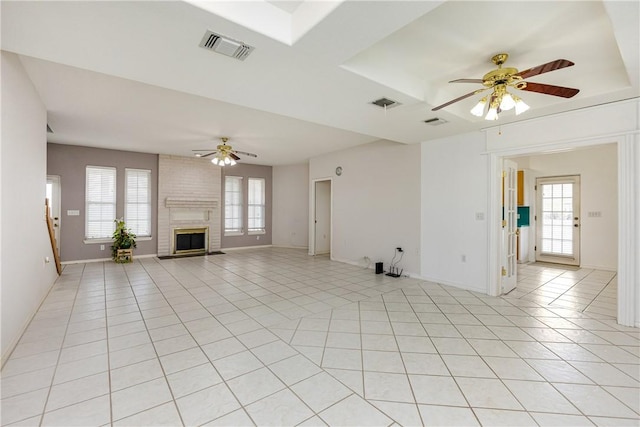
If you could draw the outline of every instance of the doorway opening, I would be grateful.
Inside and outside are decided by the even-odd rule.
[[[517,288],[509,297],[530,299],[544,304],[609,315],[619,309],[621,302],[619,295],[629,284],[623,281],[622,289],[617,286],[621,271],[625,275],[625,264],[620,264],[619,244],[621,229],[618,212],[621,208],[619,197],[620,151],[617,143],[606,143],[562,148],[553,152],[523,151],[518,155],[494,156],[492,162],[492,169],[505,177],[504,161],[515,161],[522,182],[518,184],[517,232]],[[505,250],[504,230],[501,226],[500,235],[495,228],[493,262],[503,267]],[[493,289],[496,295],[504,293],[499,269],[494,276]],[[494,180],[493,200],[504,203],[499,180]],[[495,218],[505,219],[501,206],[494,211]],[[580,232],[586,227],[585,233]]]
[[[60,176],[54,175],[48,175],[46,185],[46,197],[49,201],[49,210],[48,214],[52,219],[54,230],[54,235],[58,253],[60,254],[61,220],[61,193]]]
[[[309,246],[313,249],[312,255],[331,255],[332,225],[332,182],[329,178],[325,180],[315,180],[313,184],[313,226],[312,233],[313,245]]]

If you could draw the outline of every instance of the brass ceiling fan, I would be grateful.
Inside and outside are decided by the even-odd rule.
[[[509,54],[501,53],[491,57],[492,61],[498,68],[485,74],[482,79],[456,79],[448,83],[481,83],[484,87],[461,96],[432,109],[432,111],[436,111],[462,100],[490,89],[493,89],[492,93],[482,98],[470,112],[474,115],[480,117],[484,115],[485,105],[489,105],[488,111],[485,117],[486,120],[497,120],[500,112],[514,108],[517,115],[529,109],[528,105],[518,97],[508,92],[509,88],[568,98],[575,96],[580,91],[578,89],[524,81],[530,77],[572,66],[575,64],[567,59],[558,59],[520,72],[515,68],[501,66],[507,61]]]
[[[236,164],[236,161],[240,160],[238,154],[251,157],[257,158],[257,155],[252,153],[234,150],[232,146],[227,144],[229,137],[221,137],[222,144],[216,146],[216,150],[206,153],[201,152],[211,151],[207,149],[191,150],[195,152],[195,156],[205,158],[209,156],[214,155],[213,159],[210,161],[214,164],[220,166],[232,166]]]

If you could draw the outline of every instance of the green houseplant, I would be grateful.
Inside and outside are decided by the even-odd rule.
[[[112,257],[114,261],[119,262],[117,254],[119,249],[125,249],[136,248],[136,244],[135,240],[136,236],[126,225],[125,221],[122,218],[114,220],[116,227],[114,232],[112,236],[113,238],[113,245],[111,246],[112,252]]]

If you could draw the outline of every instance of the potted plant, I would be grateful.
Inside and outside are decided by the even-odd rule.
[[[120,262],[118,255],[118,249],[127,249],[136,248],[136,244],[135,240],[136,236],[126,225],[125,221],[122,218],[114,220],[116,227],[112,237],[113,237],[113,245],[111,246],[112,252],[112,257],[115,262]],[[129,260],[124,262],[129,262],[130,258]]]

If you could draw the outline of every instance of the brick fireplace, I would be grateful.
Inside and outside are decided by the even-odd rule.
[[[186,245],[187,237],[183,236],[177,245],[178,235],[203,233],[205,236],[189,236],[188,239],[198,243],[200,238],[204,238],[204,249],[197,249],[203,253],[220,250],[221,234],[221,168],[204,159],[164,155],[159,155],[158,191],[158,256],[176,255],[194,253],[195,249],[189,249],[187,253],[180,249],[181,245]],[[187,234],[180,232],[186,230]]]

